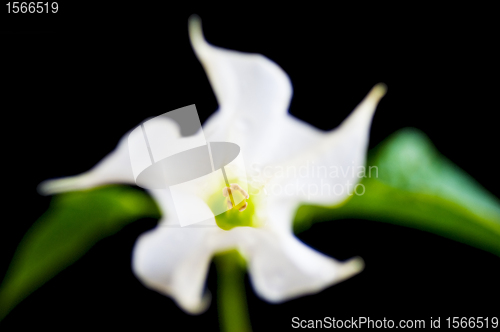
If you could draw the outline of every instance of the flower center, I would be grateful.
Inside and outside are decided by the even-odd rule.
[[[226,212],[219,214],[214,213],[216,222],[219,227],[224,230],[229,230],[235,227],[248,226],[253,227],[257,227],[259,224],[255,215],[255,207],[252,199],[242,187],[236,183],[232,183],[229,187],[223,187],[221,191],[212,195],[209,199],[208,204],[212,211],[228,210]]]

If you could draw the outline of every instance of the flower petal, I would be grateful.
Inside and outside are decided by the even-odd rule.
[[[167,116],[168,112],[149,120],[145,120],[141,126],[137,126],[122,137],[117,147],[90,170],[79,175],[44,181],[38,187],[38,191],[45,195],[58,193],[67,191],[84,189],[106,184],[118,183],[131,184],[136,184],[136,177],[145,169],[150,166],[152,162],[149,154],[152,150],[155,162],[184,150],[202,145],[205,141],[202,130],[190,136],[182,137],[179,124]],[[152,172],[153,176],[147,174],[139,184],[145,188],[149,188],[149,182],[165,180],[158,174]],[[142,128],[144,125],[151,147],[147,147],[144,141]],[[195,107],[187,106],[193,112],[197,116]],[[179,112],[185,108],[182,108],[172,112]],[[136,173],[134,178],[134,164]]]
[[[210,296],[203,293],[205,281],[213,251],[208,250],[208,241],[211,237],[210,233],[221,231],[214,228],[172,228],[164,226],[159,226],[154,229],[143,234],[138,238],[133,251],[132,267],[135,274],[146,286],[161,293],[172,297],[182,309],[191,314],[197,314],[203,312],[208,306],[210,302]]]
[[[342,281],[360,272],[364,266],[363,259],[356,257],[345,262],[340,262],[318,252],[297,240],[293,235],[287,232],[278,234],[267,230],[241,227],[231,230],[235,235],[239,232],[240,240],[239,249],[248,262],[251,281],[257,294],[266,300],[275,303],[282,302],[297,297],[316,293],[332,285]]]
[[[261,171],[263,167],[276,162],[290,159],[300,151],[304,151],[319,144],[324,136],[322,131],[288,114],[280,117],[271,122],[272,119],[266,118],[266,126],[269,125],[269,130],[263,131],[264,126],[257,123],[253,124],[249,121],[242,122],[242,119],[235,118],[231,118],[217,111],[204,123],[203,128],[207,141],[215,142],[224,141],[233,142],[239,145],[244,156],[244,160],[247,171]]]
[[[224,237],[226,232],[218,228],[214,218],[185,227],[181,227],[176,211],[176,207],[169,189],[149,191],[158,203],[163,215],[157,227],[141,235],[136,242],[132,256],[132,267],[135,274],[146,286],[165,295],[172,297],[181,308],[190,314],[198,314],[206,310],[210,302],[210,293],[204,294],[204,285],[210,262],[213,255],[216,251],[224,250],[226,246],[235,246],[233,241],[219,241],[220,237]],[[209,207],[196,196],[186,197],[194,210],[205,209]]]
[[[200,19],[194,15],[189,21],[189,31],[192,45],[206,72],[215,94],[219,103],[219,110],[211,116],[203,126],[206,137],[210,141],[227,141],[235,143],[241,147],[245,157],[256,163],[263,163],[279,149],[284,147],[278,145],[281,141],[281,131],[283,127],[295,126],[296,123],[289,121],[288,109],[292,94],[292,88],[290,80],[286,73],[275,63],[262,55],[246,53],[216,47],[206,42],[203,36]],[[316,129],[304,124],[303,136],[315,136],[320,132]]]
[[[180,226],[174,203],[169,189],[153,189],[148,191],[154,199],[154,201],[158,204],[161,214],[162,218],[159,220],[159,224]]]
[[[252,113],[256,118],[265,117],[272,117],[287,112],[292,92],[290,80],[284,71],[272,61],[259,54],[251,54],[224,49],[208,44],[204,38],[199,17],[193,15],[189,21],[189,32],[192,45],[198,57],[205,69],[221,108],[221,112],[236,113],[249,119]]]
[[[270,165],[262,172],[268,184],[266,188],[272,196],[282,199],[290,199],[297,203],[306,202],[315,204],[334,205],[341,203],[354,191],[355,186],[364,175],[369,136],[369,130],[373,114],[378,103],[387,90],[384,84],[377,84],[351,114],[341,125],[324,136],[315,146],[311,146],[288,161]],[[360,194],[363,189],[359,189]]]
[[[281,163],[295,155],[299,154],[302,161],[318,162],[318,166],[325,165],[334,165],[348,172],[346,168],[364,165],[364,156],[368,139],[368,132],[371,119],[377,103],[385,92],[385,85],[377,85],[339,129],[325,135],[319,130],[291,116],[286,112],[293,92],[289,77],[279,66],[262,55],[239,52],[213,46],[204,39],[200,20],[196,15],[189,19],[189,31],[192,45],[200,61],[203,65],[221,108],[211,116],[203,126],[208,141],[227,141],[237,143],[244,153],[247,169],[253,168],[260,172],[259,167],[264,167],[269,164]],[[317,195],[321,204],[336,204],[347,198],[348,190],[344,194]],[[330,186],[340,185],[345,186],[349,180],[353,186],[357,181],[357,176],[346,176],[339,181],[329,181]],[[315,150],[316,154],[326,153],[327,158],[322,158],[312,155],[311,150]],[[301,167],[300,161],[295,161],[295,167]],[[299,187],[304,184],[296,183]],[[303,194],[299,200],[303,200]]]
[[[68,191],[84,189],[106,184],[116,183],[135,184],[130,161],[127,139],[128,135],[127,133],[120,141],[117,147],[90,170],[79,175],[44,181],[40,183],[37,189],[40,194],[45,195],[49,195]]]

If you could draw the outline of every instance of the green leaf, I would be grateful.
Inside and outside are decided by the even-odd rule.
[[[96,242],[115,233],[128,224],[143,217],[159,217],[159,212],[153,200],[145,193],[139,190],[123,186],[108,186],[92,190],[72,192],[59,195],[54,197],[47,212],[36,221],[27,233],[19,245],[0,288],[0,321],[15,306],[32,292],[84,255]]]
[[[500,256],[500,200],[485,189],[466,173],[439,153],[425,134],[415,129],[408,128],[398,131],[370,152],[368,165],[378,167],[378,175],[372,167],[372,176],[364,178],[361,183],[366,188],[363,195],[354,195],[342,206],[335,208],[306,205],[299,207],[293,228],[298,232],[307,229],[312,223],[320,221],[351,218],[381,221],[414,228],[430,232],[486,250]],[[363,192],[361,188],[357,192]]]

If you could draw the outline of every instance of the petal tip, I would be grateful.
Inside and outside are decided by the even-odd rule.
[[[39,195],[43,196],[47,196],[51,194],[50,189],[50,185],[49,181],[44,181],[37,185],[36,191],[37,191]]]
[[[37,187],[37,191],[40,195],[44,196],[56,194],[64,192],[71,191],[88,188],[88,177],[86,174],[82,174],[77,176],[63,178],[50,180],[46,180],[40,183]]]
[[[364,261],[360,256],[352,258],[351,259],[343,263],[339,271],[338,280],[339,282],[349,278],[359,273],[363,270],[365,265]]]
[[[59,193],[63,191],[66,186],[65,181],[57,180],[45,180],[38,185],[36,189],[39,194],[43,196],[47,196]]]
[[[179,299],[175,299],[178,305],[187,313],[191,315],[199,315],[204,313],[209,307],[210,306],[212,297],[210,291],[207,290],[200,300],[187,304],[189,303],[183,303],[178,300]]]
[[[387,85],[384,83],[378,83],[378,84],[374,86],[371,90],[368,95],[369,98],[375,100],[377,103],[387,92]]]
[[[189,17],[188,22],[188,27],[189,35],[191,43],[195,49],[199,46],[204,44],[205,42],[203,34],[201,18],[198,15],[194,14]]]

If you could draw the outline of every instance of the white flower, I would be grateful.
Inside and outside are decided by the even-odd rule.
[[[195,313],[203,311],[208,303],[203,288],[210,261],[215,253],[237,248],[247,262],[252,285],[259,296],[268,301],[276,303],[303,295],[316,293],[361,271],[364,265],[360,257],[344,262],[339,262],[310,248],[297,240],[292,231],[292,223],[295,211],[301,202],[334,206],[346,200],[361,176],[354,168],[364,166],[371,121],[376,105],[385,92],[385,85],[378,84],[337,129],[325,133],[292,117],[287,111],[292,93],[292,86],[286,73],[272,61],[261,55],[237,52],[212,46],[204,40],[199,18],[191,18],[189,24],[189,32],[192,45],[208,76],[220,106],[219,110],[212,115],[203,126],[207,140],[233,142],[239,145],[244,156],[246,170],[250,172],[248,185],[258,192],[250,195],[249,207],[243,212],[233,211],[236,225],[247,225],[243,221],[261,221],[256,227],[242,226],[224,230],[218,227],[161,227],[179,225],[169,190],[149,190],[159,204],[163,217],[156,228],[140,236],[135,246],[133,256],[133,271],[146,286],[172,297],[186,312]],[[40,185],[41,191],[48,194],[91,187],[111,183],[123,183],[134,184],[125,135],[116,149],[89,171],[78,176],[46,181]],[[311,174],[290,176],[285,170],[310,170],[312,166],[316,170],[329,169],[334,166],[341,170],[334,176]],[[191,202],[193,209],[209,209],[204,201]],[[214,219],[207,222],[213,226],[220,224]]]

